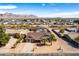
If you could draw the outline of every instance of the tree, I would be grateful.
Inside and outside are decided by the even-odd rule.
[[[60,33],[63,38],[64,34],[64,29],[61,29],[60,32]]]
[[[75,20],[74,21],[74,22],[79,24],[79,19]]]
[[[57,40],[53,34],[51,34],[49,38],[49,43],[50,41],[52,46],[52,41],[57,41]]]
[[[8,34],[6,34],[4,28],[3,30],[3,26],[0,26],[0,46],[6,45],[8,42],[10,38]]]
[[[48,42],[48,38],[49,37],[46,36],[42,37],[42,41],[41,39],[42,44],[46,45],[47,40]]]
[[[79,37],[78,35],[75,39],[75,41],[79,42]]]
[[[57,40],[53,34],[49,35],[51,36],[46,36],[42,37],[41,43],[42,42],[45,46],[46,44],[46,42],[50,42],[52,46],[52,41],[57,41]]]

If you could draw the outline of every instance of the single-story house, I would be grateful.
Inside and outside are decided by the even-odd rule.
[[[43,39],[41,38],[45,36],[48,37],[49,37],[50,33],[46,32],[29,32],[26,37],[26,41],[29,42],[39,42]]]

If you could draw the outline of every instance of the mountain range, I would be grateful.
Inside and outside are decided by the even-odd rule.
[[[0,14],[0,18],[37,18],[39,16],[33,15],[25,15],[19,14],[7,13],[3,13],[5,14]]]

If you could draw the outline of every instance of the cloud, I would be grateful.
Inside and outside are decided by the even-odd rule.
[[[4,6],[0,6],[0,9],[13,9],[18,8],[16,6],[12,5],[6,5]]]
[[[0,13],[4,13],[8,11],[6,11],[0,10]]]

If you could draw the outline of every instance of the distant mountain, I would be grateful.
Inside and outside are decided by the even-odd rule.
[[[33,15],[25,15],[17,14],[7,13],[3,13],[5,14],[0,14],[0,18],[37,18],[39,16]]]

